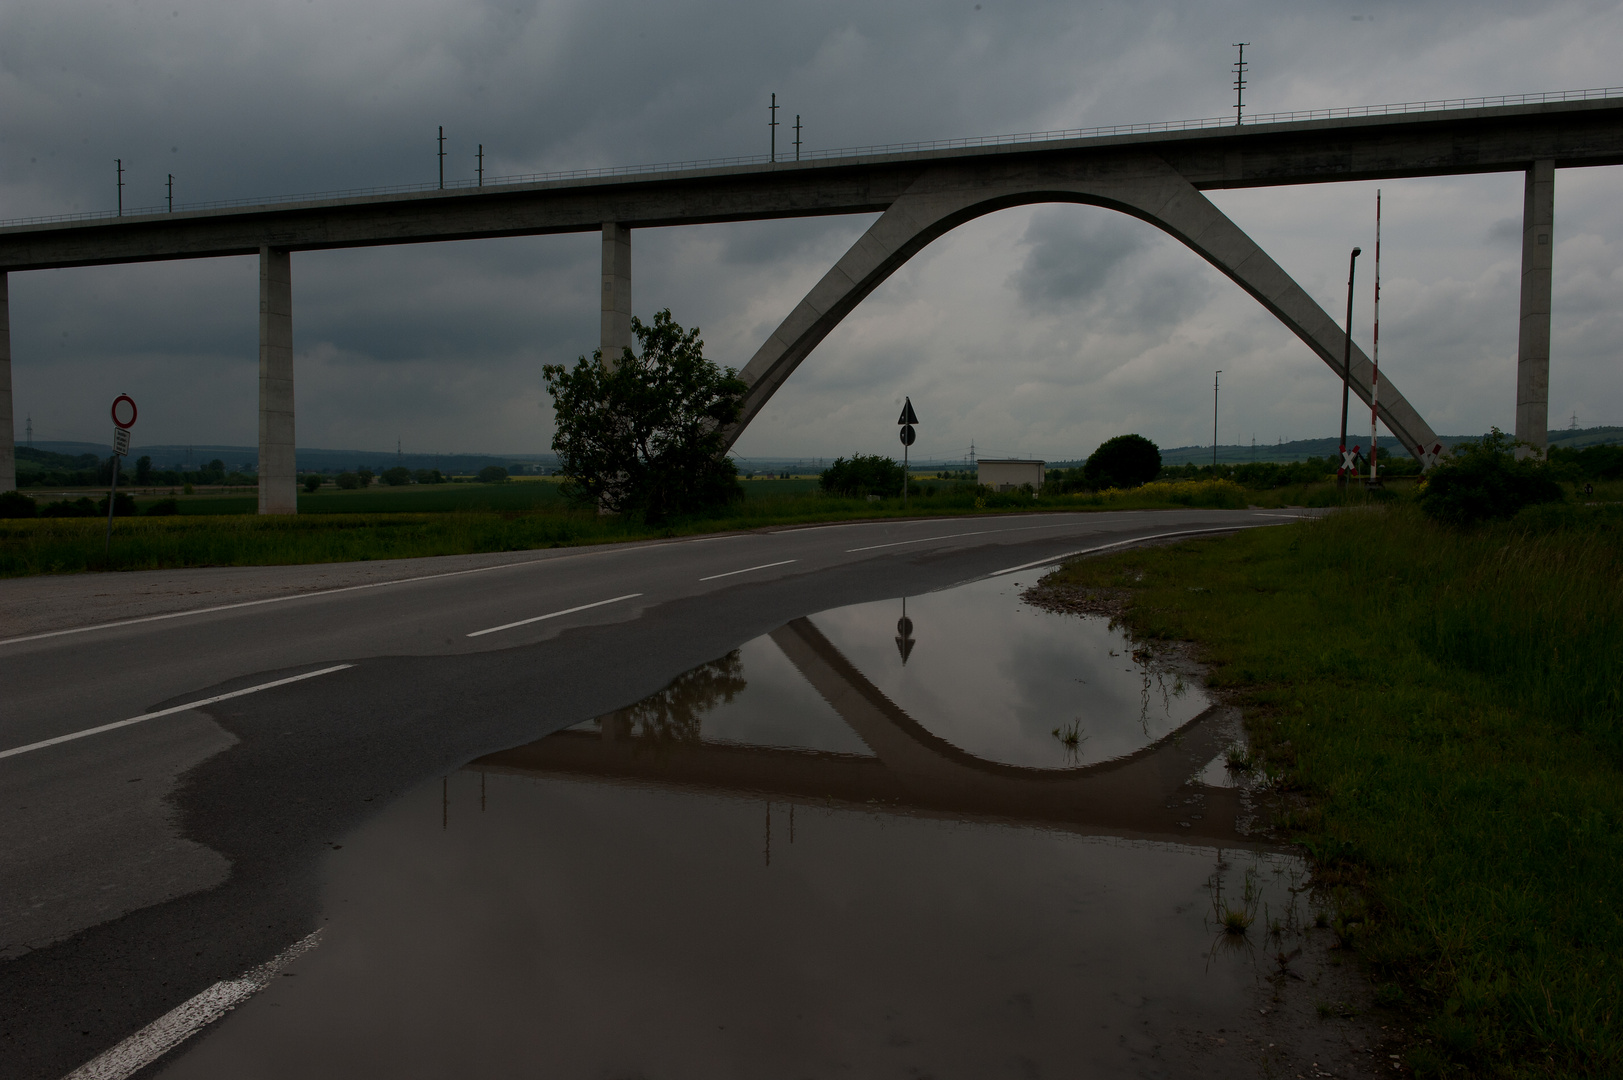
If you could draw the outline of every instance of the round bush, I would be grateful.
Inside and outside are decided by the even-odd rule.
[[[1108,440],[1096,449],[1083,466],[1083,478],[1096,488],[1125,488],[1138,487],[1155,479],[1161,468],[1161,459],[1158,447],[1151,441],[1137,434],[1125,434]]]

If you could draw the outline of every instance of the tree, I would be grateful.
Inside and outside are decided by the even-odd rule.
[[[1083,467],[1083,475],[1090,485],[1100,488],[1127,488],[1136,487],[1155,479],[1161,468],[1161,459],[1158,447],[1151,441],[1137,434],[1126,434],[1107,440],[1090,455]]]
[[[144,455],[137,460],[136,466],[135,483],[142,485],[152,484],[152,460],[150,456]]]
[[[390,486],[398,486],[410,484],[412,479],[412,471],[400,465],[386,470],[381,475],[382,482]]]
[[[722,369],[704,357],[698,328],[684,330],[666,309],[656,314],[651,324],[631,319],[641,356],[626,347],[614,368],[605,368],[601,351],[578,359],[572,371],[561,365],[545,365],[542,375],[554,400],[556,428],[552,443],[566,479],[561,489],[568,498],[612,512],[640,511],[649,522],[711,508],[742,497],[735,464],[725,456],[721,429],[739,418],[745,385],[732,368]]]
[[[306,492],[313,493],[322,486],[323,478],[317,474],[308,474],[302,479],[303,486]]]
[[[476,476],[479,483],[499,483],[506,482],[510,476],[507,469],[498,465],[492,465],[482,468]]]
[[[860,497],[870,494],[891,497],[901,495],[903,480],[903,467],[888,456],[855,454],[849,460],[839,457],[819,475],[820,488],[824,493],[848,497]]]

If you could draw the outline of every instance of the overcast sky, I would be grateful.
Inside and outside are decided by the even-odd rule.
[[[1222,115],[1232,107],[1230,42],[1250,41],[1248,109],[1260,112],[1623,84],[1620,3],[1430,2],[833,2],[829,3],[407,0],[111,0],[9,0],[0,7],[0,219],[114,207],[114,158],[124,159],[126,206],[160,205],[171,172],[178,203],[433,180],[436,125],[447,129],[447,176],[472,176],[476,144],[485,144],[486,176],[764,152],[771,92],[812,149]],[[1103,209],[1055,204],[992,213],[940,239],[881,286],[802,365],[737,444],[742,456],[818,456],[896,450],[894,417],[905,393],[921,415],[920,456],[1080,456],[1115,434],[1135,430],[1166,446],[1210,441],[1212,371],[1222,368],[1222,442],[1331,436],[1339,420],[1339,381],[1292,335],[1206,262],[1150,226]],[[520,453],[549,447],[552,415],[539,367],[591,352],[598,333],[599,238],[581,235],[300,254],[293,256],[298,445],[309,447]],[[107,440],[109,400],[128,391],[142,406],[135,443],[257,443],[257,259],[242,258],[12,274],[10,281],[17,440],[31,414],[35,440]],[[1522,178],[1501,175],[1384,182],[1382,369],[1441,434],[1513,428]],[[872,221],[868,216],[636,231],[633,237],[633,307],[701,326],[710,358],[740,368],[799,299]],[[1623,423],[1623,171],[1568,169],[1557,174],[1551,425]],[[1374,183],[1212,193],[1212,197],[1325,307],[1341,311],[1349,248],[1374,249]],[[1371,264],[1365,257],[1356,338],[1369,348]]]

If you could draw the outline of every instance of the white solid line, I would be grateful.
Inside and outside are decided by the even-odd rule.
[[[797,561],[795,558],[780,561],[723,573],[700,578],[699,580],[703,582],[754,571],[788,564]]]
[[[320,590],[155,615],[21,636],[0,640],[0,645],[6,645],[113,628],[301,599],[485,572],[493,570],[557,561],[575,556],[565,556],[501,564],[491,566]]]
[[[241,978],[217,982],[68,1075],[64,1080],[125,1080],[158,1059],[191,1036],[269,984],[281,968],[319,943],[321,931],[317,930],[268,962],[245,973]]]
[[[1231,526],[1177,531],[1134,538],[1060,554],[1020,565],[999,570],[989,573],[987,577],[998,576],[1030,568],[1052,564],[1077,556],[1150,540],[1218,532],[1229,532],[1243,529],[1264,526],[1236,524]]]
[[[88,729],[0,751],[0,759],[7,758],[176,713],[203,707],[208,705],[350,668],[356,665],[345,663],[245,688]]]
[[[635,593],[582,605],[469,633],[466,636],[471,638],[530,624],[637,597],[644,594]]]
[[[990,529],[927,537],[847,549],[847,553],[858,552],[896,546],[902,546],[938,540],[996,533],[1003,534],[1021,531],[1029,531],[1065,527],[1077,524],[1073,520],[1038,526],[1029,526],[1011,529]],[[1035,515],[1022,515],[1023,518]]]

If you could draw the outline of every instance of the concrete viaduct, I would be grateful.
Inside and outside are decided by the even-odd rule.
[[[6,274],[39,269],[258,254],[260,261],[260,513],[296,512],[291,282],[292,251],[591,231],[603,234],[601,346],[608,357],[631,345],[631,229],[806,216],[877,213],[880,217],[792,311],[741,370],[750,391],[729,445],[819,342],[880,283],[933,240],[966,221],[1007,207],[1042,202],[1088,203],[1130,214],[1166,231],[1217,267],[1285,324],[1338,375],[1346,336],[1333,318],[1203,194],[1205,190],[1495,172],[1526,174],[1515,435],[1540,447],[1546,443],[1554,169],[1623,164],[1623,95],[1212,127],[831,156],[805,161],[672,169],[589,177],[0,227],[0,492],[16,486]],[[1438,452],[1435,433],[1388,379],[1378,402],[1383,423],[1414,453]],[[1367,403],[1373,366],[1354,345],[1351,387]]]

